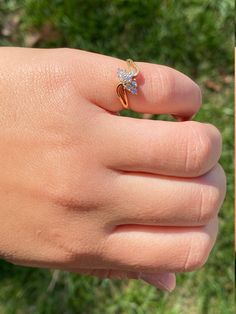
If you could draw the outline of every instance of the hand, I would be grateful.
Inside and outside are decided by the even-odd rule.
[[[54,268],[100,276],[141,278],[157,286],[171,290],[174,286],[174,272],[190,271],[201,267],[206,261],[215,241],[217,233],[217,215],[225,194],[225,175],[218,162],[221,151],[221,137],[216,128],[211,125],[191,121],[185,122],[171,122],[144,120],[118,116],[117,112],[122,109],[116,94],[116,69],[126,67],[126,63],[118,59],[82,51],[66,49],[47,49],[0,48],[0,164],[1,168],[0,179],[0,251],[2,258],[19,265]],[[201,104],[201,95],[198,86],[186,76],[168,67],[139,62],[140,73],[137,79],[140,85],[138,95],[129,95],[129,102],[133,110],[140,112],[170,114],[182,117],[195,115]]]

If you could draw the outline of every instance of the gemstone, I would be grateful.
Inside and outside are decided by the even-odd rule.
[[[121,82],[125,84],[127,82],[133,81],[132,80],[132,74],[128,72],[127,71],[122,69],[118,69],[117,72],[118,77]]]
[[[132,94],[136,95],[137,93],[137,88],[132,88],[131,91]]]
[[[137,94],[137,83],[135,79],[133,78],[135,73],[133,69],[132,69],[128,72],[125,70],[118,68],[117,73],[117,75],[120,81],[124,86],[127,90],[128,90],[133,94]]]

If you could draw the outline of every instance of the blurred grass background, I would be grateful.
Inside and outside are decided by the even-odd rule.
[[[234,216],[234,169],[233,165],[234,127],[233,85],[234,61],[233,39],[234,33],[234,2],[230,0],[167,0],[163,1],[151,0],[98,0],[67,0],[46,0],[8,1],[0,0],[0,46],[6,45],[36,47],[59,47],[64,46],[78,48],[115,56],[125,59],[129,56],[135,60],[159,63],[172,66],[189,75],[199,83],[203,91],[203,107],[195,119],[215,124],[223,134],[223,153],[221,162],[227,174],[228,190],[225,202],[220,214],[220,229],[217,243],[206,266],[197,272],[178,275],[176,291],[170,294],[159,291],[141,282],[133,281],[118,281],[102,280],[63,272],[17,267],[0,260],[0,314],[72,314],[77,313],[92,314],[234,314],[234,230],[233,226]],[[122,114],[142,117],[129,111]],[[167,119],[162,116],[151,116],[152,119]]]

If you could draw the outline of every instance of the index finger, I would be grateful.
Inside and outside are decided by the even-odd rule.
[[[156,114],[171,114],[182,118],[194,116],[201,106],[201,92],[199,86],[191,79],[182,73],[169,67],[161,65],[142,62],[135,62],[138,66],[140,71],[136,79],[138,86],[138,92],[136,96],[127,91],[129,107],[136,112]],[[123,107],[116,93],[116,88],[119,83],[117,75],[117,68],[128,69],[125,61],[115,58],[94,53],[74,50],[75,52],[73,60],[76,62],[77,66],[73,63],[75,67],[75,75],[74,80],[77,87],[82,96],[89,100],[93,103],[109,111],[119,112]],[[78,79],[81,75],[85,79]]]

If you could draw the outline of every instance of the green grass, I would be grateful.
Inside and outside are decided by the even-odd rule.
[[[226,171],[228,189],[226,199],[220,214],[220,230],[216,245],[205,267],[198,271],[177,276],[177,289],[171,295],[161,292],[141,282],[133,281],[111,281],[61,272],[13,266],[3,261],[0,262],[0,314],[72,314],[76,313],[89,314],[193,314],[234,314],[234,251],[233,247],[234,195],[233,141],[234,134],[233,83],[233,36],[234,6],[231,0],[212,0],[144,1],[133,0],[91,1],[74,0],[66,1],[57,0],[0,1],[0,30],[6,28],[6,20],[15,12],[20,15],[20,22],[10,35],[0,35],[0,45],[26,45],[28,36],[42,31],[49,24],[50,34],[42,35],[35,47],[55,47],[66,46],[99,52],[124,58],[131,57],[135,60],[142,60],[166,64],[173,66],[193,77],[202,87],[204,96],[203,107],[195,119],[215,124],[223,134],[223,152],[221,163]],[[208,89],[209,81],[215,82],[214,89]],[[154,116],[153,119],[167,118],[162,116]],[[134,114],[129,111],[123,114]]]

